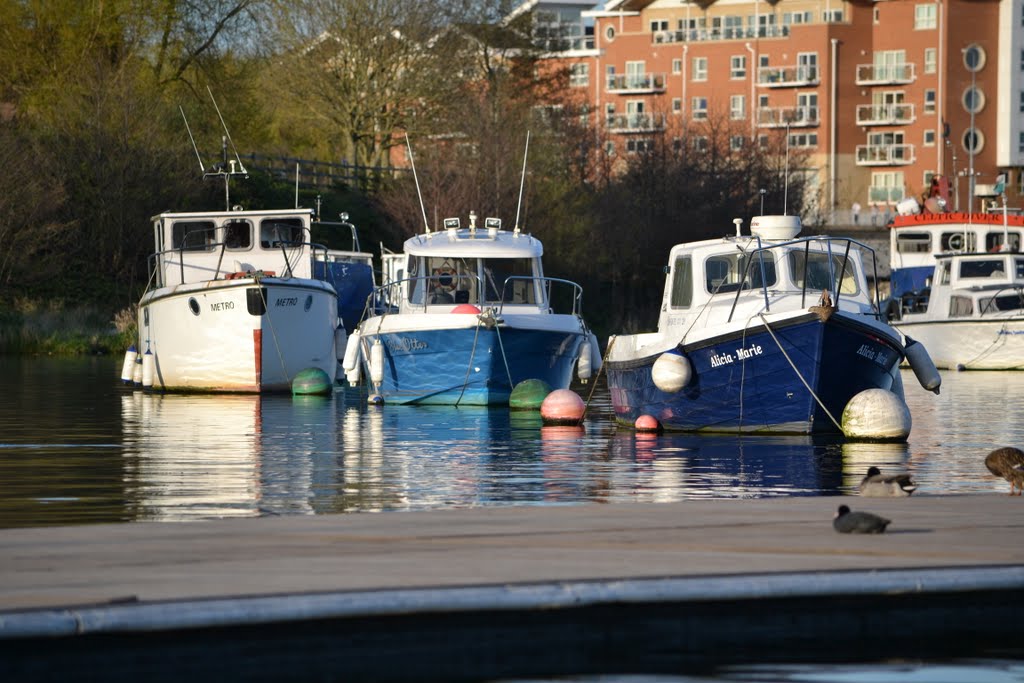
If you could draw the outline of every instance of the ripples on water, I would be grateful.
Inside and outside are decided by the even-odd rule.
[[[909,470],[920,483],[920,495],[1003,491],[1006,485],[988,474],[981,460],[993,446],[1021,444],[1023,427],[1014,405],[1007,400],[1024,390],[1024,373],[944,373],[942,394],[937,397],[919,387],[910,372],[903,377],[915,425],[908,444],[845,444],[800,437],[733,437],[674,434],[646,435],[615,428],[605,388],[595,391],[583,429],[542,426],[538,414],[472,407],[366,406],[364,394],[349,389],[332,397],[160,395],[122,389],[116,382],[120,364],[111,358],[53,359],[0,358],[0,527],[152,520],[188,520],[243,516],[433,509],[457,507],[675,501],[680,499],[835,495],[850,494],[870,464],[886,471]],[[591,388],[576,387],[585,398]]]

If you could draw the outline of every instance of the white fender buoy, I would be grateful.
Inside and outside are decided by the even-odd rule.
[[[651,372],[653,382],[658,389],[667,393],[675,393],[684,388],[690,381],[692,377],[692,367],[687,358],[675,351],[671,351],[662,354],[655,360]]]
[[[893,393],[884,389],[874,388],[862,391],[852,397],[845,407],[842,416],[842,428],[845,436],[852,438],[883,440],[905,440],[910,433],[912,424],[911,415],[906,403]]]
[[[941,377],[924,345],[906,336],[905,354],[907,361],[922,387],[936,394],[940,394]]]
[[[134,370],[134,366],[138,355],[137,350],[134,344],[131,344],[125,354],[122,368],[121,377],[122,382],[126,384],[131,384],[133,379]]]
[[[577,376],[582,383],[586,384],[592,374],[592,350],[588,339],[580,346],[577,364]]]
[[[355,330],[347,341],[343,357],[342,366],[347,374],[359,366],[360,342],[360,334],[358,330]]]
[[[132,383],[136,386],[141,386],[143,377],[142,358],[137,356],[135,363],[132,376]]]
[[[376,387],[382,383],[384,374],[384,350],[383,345],[378,338],[372,345],[370,351],[370,380]]]
[[[595,334],[591,332],[588,336],[588,340],[591,351],[591,367],[592,373],[598,373],[603,365],[599,342]]]
[[[361,374],[362,370],[361,365],[358,361],[353,368],[345,371],[345,377],[350,386],[357,386],[361,380]]]
[[[142,358],[142,386],[145,388],[150,388],[153,386],[155,373],[155,356],[148,348]]]
[[[339,325],[334,332],[334,337],[335,357],[340,363],[344,360],[347,349],[347,344],[348,338],[347,333],[343,325]]]

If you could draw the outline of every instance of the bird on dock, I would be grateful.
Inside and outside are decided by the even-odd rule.
[[[910,474],[904,473],[889,475],[882,475],[878,467],[872,466],[867,470],[867,474],[859,485],[860,495],[870,497],[905,497],[911,495],[918,487],[913,481]]]
[[[879,534],[884,532],[886,528],[892,521],[869,512],[859,511],[855,512],[845,505],[840,505],[833,521],[833,528],[840,533],[873,534]]]
[[[1009,495],[1020,495],[1024,490],[1024,451],[1014,447],[1001,447],[988,454],[985,459],[985,465],[992,474],[1007,480],[1011,487]]]

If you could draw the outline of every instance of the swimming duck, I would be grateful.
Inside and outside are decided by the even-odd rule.
[[[852,512],[848,506],[840,505],[833,521],[833,527],[837,532],[844,533],[879,534],[884,532],[891,520],[879,516],[868,512]]]
[[[1020,495],[1024,490],[1024,451],[1013,447],[1003,447],[990,452],[985,459],[985,464],[988,470],[994,475],[1006,479],[1010,484],[1011,489],[1009,495]]]
[[[860,495],[871,497],[902,497],[909,496],[917,489],[917,485],[913,482],[910,474],[905,473],[889,475],[882,475],[878,467],[872,466],[867,470],[867,474],[860,483],[859,488]]]

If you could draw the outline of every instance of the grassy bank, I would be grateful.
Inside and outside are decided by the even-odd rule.
[[[35,300],[19,299],[0,303],[0,353],[67,355],[102,354],[106,353],[121,354],[135,339],[136,329],[133,309],[127,309],[114,313],[96,306],[81,306],[71,307],[56,303],[45,304]]]

